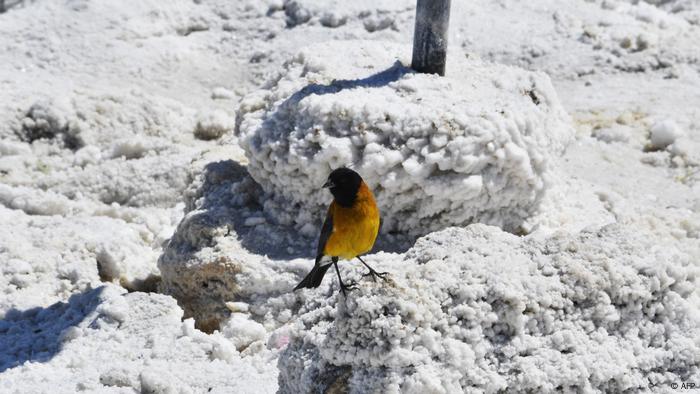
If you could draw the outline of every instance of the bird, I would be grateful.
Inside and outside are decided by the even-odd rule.
[[[374,244],[381,224],[380,214],[373,193],[358,173],[348,167],[340,167],[331,172],[322,188],[328,188],[334,198],[329,207],[320,233],[314,267],[310,272],[294,289],[295,291],[304,288],[315,288],[320,285],[325,274],[332,264],[335,268],[343,295],[347,297],[346,292],[357,288],[355,283],[345,284],[341,278],[337,263],[340,258],[350,260],[356,258],[370,270],[362,276],[372,275],[374,282],[378,276],[386,281],[387,272],[378,272],[368,265],[360,256],[370,251]],[[330,257],[330,261],[324,259],[324,255]]]

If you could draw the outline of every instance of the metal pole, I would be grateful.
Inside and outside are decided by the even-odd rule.
[[[444,76],[445,70],[447,46],[447,35],[449,22],[450,6],[451,0],[417,0],[416,17],[414,36],[412,62],[411,67],[418,72],[437,74]]]

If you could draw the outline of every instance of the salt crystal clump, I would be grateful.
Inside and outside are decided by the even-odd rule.
[[[655,149],[664,149],[675,142],[677,138],[678,138],[684,134],[681,128],[671,119],[664,119],[666,120],[659,121],[653,124],[650,130],[650,139],[651,147]]]
[[[252,320],[243,314],[239,313],[234,313],[226,323],[222,329],[222,334],[231,340],[237,349],[243,350],[253,342],[264,339],[267,334],[267,332],[264,326]]]
[[[22,121],[22,125],[21,130],[17,130],[16,132],[22,141],[31,143],[36,140],[44,139],[51,140],[57,140],[62,144],[72,149],[79,149],[83,144],[80,128],[66,116],[68,109],[68,104],[63,100],[53,101],[50,100],[46,101],[38,101],[30,107]]]
[[[194,132],[195,137],[202,140],[211,140],[219,138],[227,132],[234,129],[235,124],[235,120],[225,112],[220,110],[210,112],[200,113],[198,119]]]
[[[374,190],[383,215],[385,230],[396,230],[419,234],[452,225],[461,225],[479,221],[514,230],[537,208],[547,187],[549,157],[561,153],[574,132],[547,75],[465,58],[457,50],[449,58],[446,77],[414,73],[401,64],[409,64],[410,48],[385,43],[352,41],[319,44],[301,50],[265,88],[244,98],[239,111],[237,133],[249,161],[248,172],[273,198],[264,203],[283,222],[303,225],[320,218],[328,203],[328,194],[318,192],[332,168],[347,165],[354,167]]]

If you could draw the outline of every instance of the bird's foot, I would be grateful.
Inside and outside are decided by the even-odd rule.
[[[370,270],[368,273],[361,275],[364,277],[371,275],[374,282],[375,281],[376,283],[376,277],[378,277],[384,280],[384,281],[388,281],[389,280],[385,277],[390,274],[387,272],[378,272],[373,269],[370,268]]]
[[[347,284],[340,282],[340,286],[341,292],[342,292],[344,297],[347,297],[346,292],[346,291],[350,291],[355,290],[358,288],[356,283],[354,282]]]

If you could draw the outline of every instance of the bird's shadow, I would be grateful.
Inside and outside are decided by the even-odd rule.
[[[105,287],[100,287],[85,292],[72,295],[67,302],[59,302],[47,307],[39,307],[26,310],[10,309],[0,321],[0,373],[12,368],[20,366],[27,362],[48,362],[61,351],[65,330],[78,325],[89,315],[94,311],[100,302],[100,295]]]

